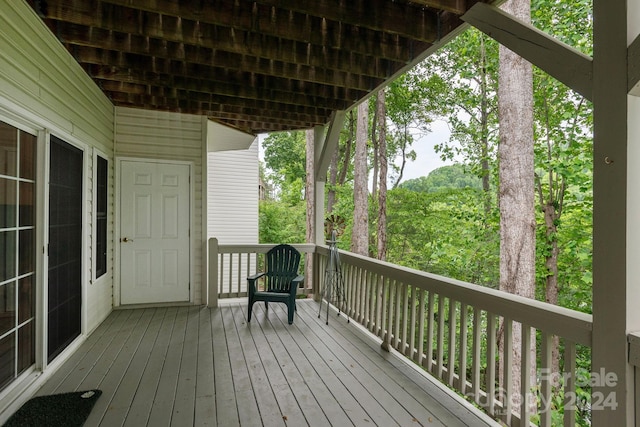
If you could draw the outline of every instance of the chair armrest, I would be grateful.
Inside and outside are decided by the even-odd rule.
[[[249,287],[248,291],[250,295],[255,293],[256,291],[256,282],[258,279],[266,274],[265,272],[261,272],[254,275],[247,277],[247,279]]]
[[[247,280],[252,281],[254,281],[263,276],[267,273],[265,272],[261,272],[254,275],[250,276],[247,277]]]
[[[290,293],[293,295],[295,295],[301,283],[304,282],[304,275],[299,275],[294,279],[291,281],[292,285],[290,289]]]

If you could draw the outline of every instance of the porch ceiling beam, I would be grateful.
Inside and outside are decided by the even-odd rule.
[[[117,82],[111,82],[103,81],[104,85],[103,90],[115,101],[132,105],[138,104],[148,106],[165,106],[169,109],[186,113],[201,109],[209,116],[218,117],[217,112],[228,114],[239,114],[237,110],[244,114],[253,111],[264,112],[270,109],[275,112],[286,111],[287,115],[267,114],[265,118],[276,121],[278,117],[285,122],[293,122],[306,123],[311,126],[325,123],[330,114],[331,110],[318,108],[313,110],[304,107],[291,105],[285,106],[270,102],[256,100],[252,102],[240,100],[232,96],[218,96],[209,98],[199,97],[194,94],[182,94],[169,96],[163,93],[163,88],[153,88],[148,92],[133,92],[131,88],[122,86]]]
[[[338,146],[340,134],[346,117],[346,111],[342,110],[333,111],[329,126],[321,152],[316,161],[316,172],[315,181],[326,181],[327,172],[333,155]]]
[[[591,58],[570,46],[563,43],[534,27],[518,20],[496,7],[483,3],[477,3],[461,18],[478,29],[571,88],[589,100],[593,98],[593,63]]]
[[[640,96],[640,36],[637,36],[628,49],[627,59],[628,69],[628,90],[631,95]]]
[[[421,42],[395,33],[381,32],[319,18],[300,15],[291,16],[282,14],[275,17],[269,13],[270,8],[252,13],[244,6],[228,10],[205,2],[206,13],[195,13],[178,2],[161,0],[154,1],[154,6],[136,2],[135,9],[131,7],[130,0],[116,0],[99,2],[100,13],[95,13],[94,6],[90,8],[83,4],[75,4],[73,8],[56,4],[58,0],[50,0],[46,15],[48,19],[89,27],[91,31],[102,30],[110,32],[108,39],[116,38],[118,33],[150,39],[158,39],[234,52],[240,54],[274,59],[279,54],[285,54],[284,61],[288,51],[297,55],[292,62],[300,62],[300,58],[318,56],[321,48],[327,51],[349,51],[364,58],[369,57],[381,58],[389,61],[407,63],[419,51],[437,39],[437,24],[428,39]],[[332,64],[325,62],[325,66]]]
[[[118,52],[110,55],[122,56],[121,52],[142,57],[157,58],[165,60],[183,61],[189,66],[198,66],[207,67],[210,71],[206,75],[212,75],[213,71],[222,69],[234,72],[244,72],[248,69],[257,74],[278,78],[291,79],[328,85],[338,85],[360,90],[369,91],[380,80],[386,78],[386,72],[380,71],[376,74],[375,68],[359,63],[348,69],[337,69],[321,68],[312,64],[297,65],[290,62],[276,61],[205,47],[163,42],[158,39],[148,39],[141,36],[130,36],[123,33],[116,37],[110,37],[109,31],[70,24],[71,25],[59,25],[58,33],[65,42],[65,46],[81,61],[82,52],[87,52],[91,49],[99,49],[103,54],[107,51]],[[87,54],[92,57],[97,55]]]
[[[322,108],[339,109],[363,97],[369,92],[365,89],[356,90],[347,86],[311,85],[292,79],[285,79],[247,73],[236,73],[214,67],[201,66],[197,64],[186,64],[180,61],[158,59],[154,60],[150,57],[126,58],[133,55],[120,55],[115,52],[99,52],[91,50],[78,49],[75,57],[95,80],[117,81],[126,84],[138,85],[141,87],[133,92],[144,91],[143,86],[171,87],[177,91],[186,91],[214,95],[218,94],[253,99],[262,98],[266,93],[269,99],[297,105],[314,105]],[[208,78],[198,78],[193,76],[212,76]]]
[[[258,26],[261,32],[272,29],[284,32],[281,36],[291,37],[290,31],[307,30],[310,17],[316,18],[321,22],[334,21],[375,32],[383,31],[430,43],[438,39],[437,11],[417,8],[406,3],[398,3],[385,0],[317,0],[309,2],[302,2],[298,0],[254,0],[252,10],[244,6],[237,6],[230,2],[198,2],[197,7],[191,2],[187,3],[170,0],[140,0],[135,2],[135,8],[154,13],[161,11],[163,15],[175,16],[202,22],[233,23],[235,27],[241,23],[249,30]],[[131,0],[103,0],[103,2],[126,7],[131,5]]]
[[[411,0],[412,3],[421,5],[427,7],[439,9],[454,13],[454,14],[461,15],[466,11],[467,0]]]

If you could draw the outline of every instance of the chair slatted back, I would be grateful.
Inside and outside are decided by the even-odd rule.
[[[280,244],[268,251],[266,255],[266,287],[268,291],[277,292],[289,292],[292,280],[298,275],[298,270],[301,257],[300,253],[292,246],[285,244]]]

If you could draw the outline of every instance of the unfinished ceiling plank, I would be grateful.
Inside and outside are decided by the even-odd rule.
[[[223,0],[198,1],[194,0],[97,0],[90,2],[75,0],[24,0],[29,4],[73,57],[116,106],[201,114],[250,133],[307,128],[327,124],[333,110],[346,110],[434,51],[449,34],[456,34],[462,23],[459,16],[476,0],[256,0],[249,1]]]

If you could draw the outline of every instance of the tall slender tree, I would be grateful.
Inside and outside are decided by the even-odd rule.
[[[316,235],[315,230],[315,140],[314,129],[307,129],[305,134],[306,138],[306,180],[305,185],[306,215],[306,242],[311,243],[316,243],[315,238]],[[312,254],[306,254],[305,257],[305,286],[309,289],[313,289],[313,258]]]
[[[377,241],[377,258],[381,260],[386,260],[387,244],[387,171],[388,165],[386,135],[386,112],[385,89],[381,89],[377,94],[376,103],[376,112],[378,128],[377,136],[378,138],[378,154],[377,158],[379,175],[378,192]]]
[[[364,255],[368,255],[369,230],[368,211],[368,180],[367,157],[368,123],[368,102],[361,102],[357,109],[356,140],[355,149],[354,172],[354,220],[351,239],[351,251],[358,254]]]
[[[498,149],[499,173],[500,245],[500,290],[535,299],[535,235],[536,227],[535,210],[533,116],[533,81],[531,64],[518,55],[503,46],[500,46],[498,99],[500,140]],[[503,383],[504,388],[512,391],[514,396],[524,397],[531,391],[521,389],[522,325],[514,322],[513,327],[512,356],[511,370],[512,386]],[[510,0],[502,5],[504,11],[525,22],[530,22],[531,12],[530,0]],[[532,344],[532,367],[523,369],[530,369],[530,373],[535,379],[535,348]],[[500,353],[504,361],[505,339],[500,339]],[[500,363],[500,373],[509,368]],[[535,336],[531,333],[531,344],[535,343]]]

